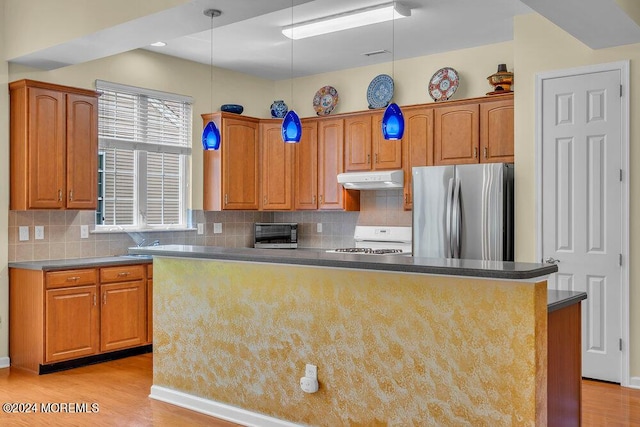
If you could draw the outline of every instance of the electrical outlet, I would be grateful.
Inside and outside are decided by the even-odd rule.
[[[317,233],[322,233],[322,223],[317,223]]]
[[[28,241],[29,239],[29,227],[27,226],[19,226],[19,240],[22,241]]]
[[[222,232],[222,223],[214,223],[214,234],[221,234]]]
[[[34,233],[34,239],[37,240],[43,240],[44,238],[44,226],[35,226]]]
[[[87,239],[89,236],[89,226],[87,225],[81,225],[81,230],[80,228],[81,235],[81,239]]]
[[[204,223],[198,223],[197,226],[197,234],[199,235],[203,235],[204,233]]]
[[[318,380],[317,379],[317,366],[315,365],[310,364],[306,364],[305,373],[305,377],[306,377]]]

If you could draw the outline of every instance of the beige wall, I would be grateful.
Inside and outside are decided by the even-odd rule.
[[[640,59],[640,44],[600,50],[592,50],[581,43],[546,19],[536,14],[516,17],[515,22],[514,46],[516,74],[518,86],[515,97],[516,215],[516,255],[520,261],[536,261],[536,243],[535,156],[535,81],[536,73],[600,63],[605,63],[623,60],[631,60],[630,147],[630,162],[632,166],[640,160],[640,122],[634,119],[640,97],[640,69],[633,64]],[[640,256],[638,245],[640,241],[640,222],[635,221],[640,211],[640,201],[636,195],[640,186],[640,176],[632,168],[629,172],[630,180],[630,239],[631,243],[629,264],[630,268],[630,331],[631,337],[630,344],[631,376],[636,377],[640,376],[640,287],[638,283]]]
[[[433,102],[428,93],[428,81],[437,70],[445,66],[452,67],[459,72],[460,84],[452,99],[461,99],[482,96],[493,89],[485,78],[496,72],[498,63],[506,63],[509,70],[513,68],[513,42],[505,42],[485,46],[437,54],[395,62],[393,75],[395,84],[393,101],[401,105],[419,104]],[[290,79],[275,82],[274,99],[282,99],[293,107],[301,117],[316,116],[312,103],[315,94],[322,86],[331,85],[337,89],[340,99],[333,113],[343,113],[369,109],[366,96],[369,83],[378,74],[392,74],[392,65],[387,63],[293,79],[293,103],[290,103],[292,86]]]
[[[9,151],[8,145],[9,133],[9,110],[7,90],[0,90],[0,159],[4,159],[0,163],[0,208],[0,366],[2,366],[2,358],[8,356],[8,269],[7,265],[8,259],[8,214],[9,192],[8,183],[9,169],[8,165]],[[8,81],[8,67],[5,54],[4,3],[0,1],[0,47],[0,87],[5,88]]]

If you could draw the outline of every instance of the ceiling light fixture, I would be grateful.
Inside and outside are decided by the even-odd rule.
[[[371,7],[354,10],[309,21],[293,24],[282,28],[282,33],[287,37],[296,40],[340,31],[388,21],[410,16],[412,11],[404,6],[395,2],[391,2]]]
[[[203,130],[202,139],[203,148],[206,150],[219,150],[221,143],[221,136],[218,128],[214,121],[209,121]],[[216,9],[206,9],[203,13],[211,18],[211,32],[210,39],[211,44],[210,53],[210,99],[211,103],[210,107],[210,111],[213,111],[213,18],[221,15],[221,11]]]
[[[400,107],[394,102],[387,107],[383,115],[382,124],[382,128],[383,138],[386,140],[398,140],[402,139],[404,131],[404,118]],[[395,20],[392,23],[392,78],[394,77],[395,55]]]
[[[281,132],[284,143],[299,143],[302,135],[302,126],[299,117],[292,107],[287,113],[283,119]],[[293,39],[291,39],[290,48],[291,46],[291,82],[290,89],[291,99],[290,104],[293,105]],[[291,21],[293,24],[293,13],[294,1],[291,0]]]
[[[157,42],[149,44],[154,47],[162,47],[166,46],[166,43],[161,41],[159,41]]]

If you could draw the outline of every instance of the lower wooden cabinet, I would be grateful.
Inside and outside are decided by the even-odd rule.
[[[10,312],[9,329],[10,357],[12,366],[39,373],[47,366],[76,359],[143,346],[151,342],[150,327],[150,291],[147,287],[147,271],[153,271],[144,264],[45,272],[36,270],[9,268],[9,307]]]
[[[99,311],[97,305],[97,284],[89,286],[80,286],[68,288],[46,290],[45,315],[45,351],[44,362],[49,363],[96,354],[99,350],[100,336]]]
[[[145,275],[145,266],[141,265],[125,266],[101,268],[100,298],[101,302],[100,313],[100,352],[106,352],[145,344],[147,335],[146,318],[147,307],[146,300]]]

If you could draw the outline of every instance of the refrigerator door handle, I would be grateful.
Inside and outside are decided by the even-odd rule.
[[[450,178],[448,183],[448,187],[446,199],[445,235],[445,258],[452,258],[453,253],[452,248],[452,211],[454,184],[454,178]]]
[[[452,231],[452,246],[453,258],[460,258],[461,250],[461,229],[462,221],[461,214],[461,207],[460,200],[461,196],[460,191],[461,183],[460,179],[456,177],[455,180],[455,188],[453,196]]]

